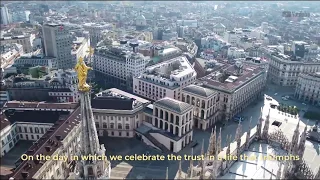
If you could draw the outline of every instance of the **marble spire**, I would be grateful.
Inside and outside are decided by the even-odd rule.
[[[168,166],[166,169],[166,178],[164,179],[168,180]]]
[[[268,138],[268,134],[270,122],[270,110],[271,110],[269,107],[269,111],[267,116],[265,122],[262,133],[262,139],[265,140]]]
[[[204,161],[201,165],[200,177],[198,178],[201,180],[203,180],[205,175],[205,165]],[[207,154],[205,154],[204,157],[207,157]]]
[[[191,178],[193,177],[193,160],[191,157],[190,164],[188,170],[188,177]],[[191,155],[193,158],[193,147],[191,150]]]
[[[276,175],[276,179],[279,180],[281,179],[281,173],[282,167],[282,163],[279,163],[279,167]]]
[[[222,144],[221,140],[222,142],[221,136],[221,132],[222,128],[220,127],[218,138],[217,142],[217,146],[216,150],[219,154],[221,152],[222,148],[221,147],[221,142]]]
[[[178,175],[177,179],[182,179],[182,172],[181,161],[180,159],[179,164]]]
[[[290,153],[294,155],[298,152],[297,151],[299,139],[300,131],[299,133],[300,119],[297,125],[295,131],[294,129],[294,133],[292,137],[291,144]]]
[[[202,145],[200,155],[203,156],[204,156],[204,140],[203,138]],[[203,162],[204,161],[200,159],[198,162],[198,166],[202,167]]]
[[[216,143],[216,126],[214,130],[212,129],[211,135],[210,136],[209,143],[207,151],[207,153],[209,156],[214,155]]]
[[[309,120],[308,120],[306,124],[303,132],[302,132],[298,147],[297,151],[297,155],[301,158],[299,159],[302,160],[303,154],[304,156],[305,146],[307,134],[307,127]]]
[[[80,148],[78,151],[80,156],[86,156],[88,157],[97,155],[98,156],[105,157],[105,153],[106,150],[104,146],[99,144],[99,141],[91,106],[90,91],[90,85],[84,84],[86,79],[85,74],[81,69],[81,63],[78,68],[78,75],[79,79],[82,78],[82,84],[79,83],[80,102],[81,114],[81,127],[80,144]],[[109,161],[105,158],[101,160],[79,160],[77,163],[77,179],[110,179],[111,166]],[[81,75],[82,72],[85,75]]]
[[[260,117],[257,124],[257,131],[256,135],[258,139],[261,139],[261,132],[262,128],[263,116],[262,118],[263,114],[263,108],[261,107],[260,113]]]
[[[252,117],[251,115],[248,129],[246,136],[245,148],[248,149],[250,144],[250,142],[249,144],[251,133],[251,129]]]
[[[232,136],[231,134],[228,139],[228,135],[227,138],[227,145],[226,156],[230,155],[230,147]],[[229,166],[229,162],[227,162],[226,165],[227,168]],[[228,161],[227,159],[226,161]]]
[[[237,154],[238,160],[241,153],[240,147],[241,145],[241,141],[242,127],[241,122],[240,120],[236,131],[235,141],[237,142]]]
[[[317,173],[314,177],[315,180],[316,180],[320,179],[320,168],[319,166]]]

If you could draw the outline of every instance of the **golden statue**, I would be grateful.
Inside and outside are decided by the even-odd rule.
[[[79,91],[88,92],[90,90],[90,86],[86,83],[87,76],[88,74],[88,70],[93,70],[91,69],[93,68],[86,66],[85,62],[84,62],[82,57],[80,57],[77,64],[76,63],[75,69],[77,73],[78,77],[78,87]]]

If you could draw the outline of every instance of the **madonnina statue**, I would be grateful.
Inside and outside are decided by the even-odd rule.
[[[86,83],[87,76],[88,74],[88,70],[92,70],[92,68],[87,66],[86,66],[85,62],[84,62],[82,57],[80,57],[77,64],[76,63],[75,69],[77,73],[78,77],[78,82],[79,80],[78,87],[79,91],[86,92],[88,92],[90,90],[90,86]]]

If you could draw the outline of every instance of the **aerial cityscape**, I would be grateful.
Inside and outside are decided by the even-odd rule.
[[[5,180],[36,179],[250,179],[320,179],[320,2],[313,1],[80,1],[1,1],[0,36],[1,65],[0,78],[0,125],[1,151],[0,178]]]

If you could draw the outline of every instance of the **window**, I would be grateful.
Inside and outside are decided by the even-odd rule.
[[[22,128],[20,127],[18,127],[18,132],[22,132]]]
[[[129,132],[126,133],[128,137],[130,136]]]
[[[118,125],[118,129],[122,129],[122,124],[119,123]]]
[[[37,127],[35,127],[35,133],[39,133],[39,128]]]
[[[3,139],[2,141],[2,145],[4,146],[5,145],[5,141]]]
[[[31,139],[34,139],[34,135],[31,135]]]
[[[33,131],[32,127],[28,128],[30,129],[30,133],[33,133]]]
[[[122,136],[122,134],[123,133],[119,132],[119,136]]]
[[[24,127],[24,132],[27,133],[28,131],[27,132],[27,127]]]
[[[41,135],[42,134],[44,134],[44,132],[43,128],[40,128]]]
[[[110,128],[113,129],[114,127],[114,123],[110,123]]]
[[[37,140],[38,139],[41,137],[39,135],[35,135],[37,136]]]
[[[111,135],[114,136],[114,132],[112,130]]]
[[[98,127],[99,129],[99,123],[97,122],[95,124],[97,129]]]
[[[104,122],[103,124],[103,128],[107,128],[107,123]]]
[[[126,129],[130,129],[130,125],[128,124],[126,124],[125,127]]]
[[[23,135],[22,134],[18,135],[21,137],[19,138],[23,138]]]
[[[11,139],[11,135],[9,133],[7,137],[8,141],[12,140]]]

